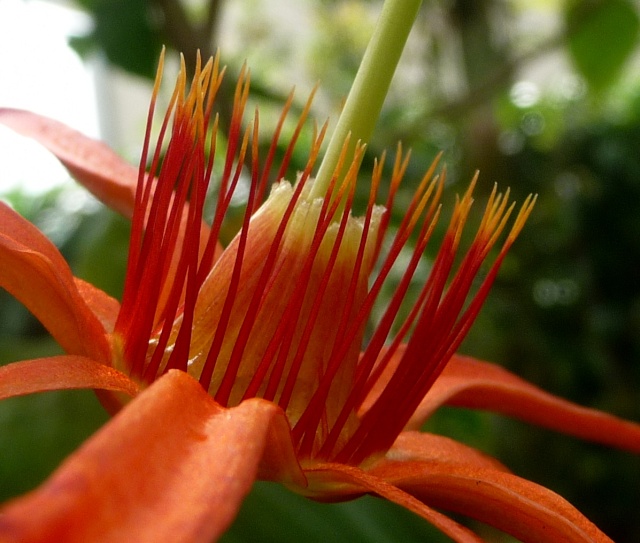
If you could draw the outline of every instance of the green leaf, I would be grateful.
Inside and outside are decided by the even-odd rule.
[[[34,488],[44,480],[58,465],[102,424],[106,421],[107,416],[92,391],[56,391],[13,398],[0,402],[0,453],[2,460],[0,464],[0,503]]]
[[[633,51],[638,39],[640,27],[640,19],[636,5],[628,0],[579,0],[570,3],[565,13],[568,50],[577,69],[595,92],[603,90],[615,81],[626,61]]]
[[[82,56],[94,50],[99,50],[105,53],[110,62],[131,73],[153,79],[161,46],[161,41],[157,21],[154,21],[149,3],[145,0],[81,0],[81,4],[94,18],[94,29],[88,35],[72,37],[69,41],[71,46]]]
[[[293,493],[277,483],[257,482],[244,502],[237,519],[229,530],[221,539],[221,543],[240,543],[256,541],[263,543],[335,543],[347,541],[354,543],[387,543],[398,542],[407,543],[427,541],[433,543],[444,543],[450,540],[421,518],[395,504],[370,496],[366,496],[353,501],[333,504],[315,502]]]

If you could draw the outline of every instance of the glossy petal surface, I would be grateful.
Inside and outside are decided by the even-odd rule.
[[[75,283],[79,293],[84,301],[101,323],[107,333],[112,333],[120,307],[120,303],[102,290],[87,282],[75,277]]]
[[[138,169],[125,161],[103,143],[88,137],[55,120],[27,111],[0,107],[0,122],[22,135],[34,139],[57,157],[74,178],[106,205],[128,218],[133,217],[139,173]],[[185,233],[189,205],[186,203],[184,216],[180,224],[177,240],[178,246],[182,245]],[[201,225],[200,253],[204,251],[209,230],[204,221]],[[178,264],[176,258],[167,272],[169,276],[173,275]],[[218,244],[214,259],[221,253],[222,249]]]
[[[265,447],[279,426],[287,425],[280,409],[263,400],[250,400],[233,409],[223,409],[207,395],[196,381],[179,371],[171,371],[139,396],[70,458],[36,491],[7,505],[0,515],[0,542],[64,541],[68,543],[94,541],[109,542],[134,541],[138,543],[181,542],[208,543],[221,535],[234,518],[242,500],[253,484]]]
[[[53,244],[35,227],[0,201],[0,223],[2,227],[0,234],[0,287],[4,288],[24,304],[38,319],[69,354],[85,355],[100,361],[108,361],[109,349],[103,326],[86,304],[79,292],[69,267]]]
[[[387,481],[432,506],[463,514],[496,527],[516,537],[524,543],[611,543],[610,539],[565,500],[553,492],[534,483],[505,472],[464,462],[435,461],[383,461],[371,470],[371,474]]]
[[[509,472],[509,470],[497,460],[469,446],[444,436],[413,431],[406,431],[401,433],[391,449],[385,455],[386,459],[396,461],[429,461],[458,464],[465,464],[481,468],[494,469],[500,471]]]
[[[425,398],[410,422],[410,427],[416,428],[439,407],[444,404],[477,409],[485,409],[510,416],[567,434],[634,452],[640,453],[640,425],[625,421],[594,409],[585,408],[554,396],[536,387],[496,365],[457,355],[452,359]]]
[[[39,392],[57,390],[89,388],[122,392],[130,396],[135,396],[139,391],[138,386],[126,376],[116,370],[88,358],[79,356],[67,355],[16,362],[0,367],[0,400],[7,398]]]
[[[0,122],[22,135],[29,137],[37,141],[57,157],[75,178],[77,179],[100,200],[113,209],[130,218],[133,212],[138,174],[138,169],[123,160],[105,144],[90,138],[60,122],[26,111],[16,109],[0,108]]]

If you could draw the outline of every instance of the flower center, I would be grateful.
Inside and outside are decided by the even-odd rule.
[[[115,331],[123,346],[115,356],[123,361],[132,376],[149,383],[172,368],[190,373],[221,405],[233,406],[250,397],[260,397],[278,404],[288,415],[300,459],[316,458],[358,464],[389,447],[462,340],[478,312],[500,264],[531,210],[532,200],[526,200],[496,260],[477,293],[467,302],[475,276],[501,233],[514,206],[494,190],[470,251],[458,258],[461,235],[472,203],[472,186],[457,203],[431,274],[396,336],[391,331],[414,274],[438,218],[444,176],[434,177],[437,159],[424,176],[407,208],[374,278],[370,280],[389,222],[389,213],[408,162],[399,145],[385,206],[375,206],[385,158],[374,165],[369,199],[362,219],[350,215],[363,148],[357,144],[354,158],[347,161],[348,137],[324,197],[315,197],[310,176],[325,130],[314,136],[309,161],[294,186],[282,179],[309,108],[308,102],[278,172],[270,196],[260,205],[271,172],[275,147],[290,101],[287,105],[264,165],[260,168],[258,153],[258,114],[246,130],[241,123],[248,94],[248,76],[244,71],[238,82],[215,214],[210,228],[202,224],[202,210],[215,159],[218,121],[211,114],[213,99],[222,79],[216,60],[197,70],[188,94],[183,70],[178,80],[149,174],[141,168],[124,299]],[[221,225],[239,178],[249,163],[251,178],[247,209],[240,232],[222,253],[216,247]],[[398,285],[363,351],[364,332],[376,301],[404,247],[412,236],[417,239]],[[173,111],[171,137],[160,168],[159,151]]]

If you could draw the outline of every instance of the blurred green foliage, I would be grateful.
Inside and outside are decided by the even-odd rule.
[[[554,1],[426,1],[363,169],[371,169],[371,158],[400,139],[414,149],[401,204],[439,148],[445,151],[449,183],[460,192],[476,168],[482,169],[476,212],[495,181],[511,189],[520,202],[530,191],[540,194],[534,214],[508,258],[486,306],[462,351],[503,364],[518,374],[563,397],[640,421],[640,110],[639,33],[640,7],[631,0]],[[272,39],[276,53],[271,62],[251,64],[255,102],[268,111],[288,85],[272,86],[293,70],[305,81],[322,80],[317,116],[335,114],[346,91],[380,2],[348,0],[291,2],[290,10],[303,8],[308,17],[304,43],[278,41],[274,18],[260,19],[262,4],[256,0],[211,2],[81,0],[80,5],[94,17],[94,31],[72,41],[80,52],[102,51],[111,62],[137,75],[152,75],[160,42],[183,52],[191,63],[197,46],[206,54],[225,44],[224,13],[235,12],[234,40],[265,54]],[[563,494],[618,543],[639,541],[640,459],[484,413],[444,409],[428,422],[428,430],[450,435],[499,457],[514,471]],[[331,506],[314,504],[273,485],[258,484],[224,541],[380,541],[439,540],[426,524],[394,506],[371,498]],[[91,394],[71,393],[42,395],[0,403],[0,498],[5,499],[35,486],[63,457],[105,420]],[[51,217],[61,216],[65,195],[56,193],[37,199],[5,194],[18,210],[52,236],[79,275],[117,296],[121,290],[127,243],[127,223],[107,211],[95,208],[66,219],[62,231],[51,226]],[[38,323],[4,293],[0,293],[0,362],[50,354],[56,350]],[[242,53],[228,58],[231,74],[238,71]],[[296,151],[294,167],[305,163],[304,152]],[[493,533],[491,541],[509,541]]]
[[[145,0],[78,0],[78,4],[85,10],[93,15],[94,27],[89,34],[71,38],[70,43],[81,56],[85,57],[97,51],[103,52],[109,61],[132,73],[150,78],[154,76],[162,42],[158,33],[158,25],[150,10],[149,2]]]
[[[619,74],[637,44],[640,23],[636,5],[625,0],[591,1],[573,1],[568,3],[565,16],[567,29],[568,50],[577,68],[593,89],[600,90],[609,86]]]

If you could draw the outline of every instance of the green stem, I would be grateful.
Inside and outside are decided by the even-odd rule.
[[[422,0],[385,0],[382,10],[351,89],[321,164],[316,178],[308,198],[324,197],[337,165],[340,153],[347,136],[351,135],[346,161],[347,167],[352,161],[356,142],[368,143],[379,115],[391,81],[405,44],[416,17]]]

